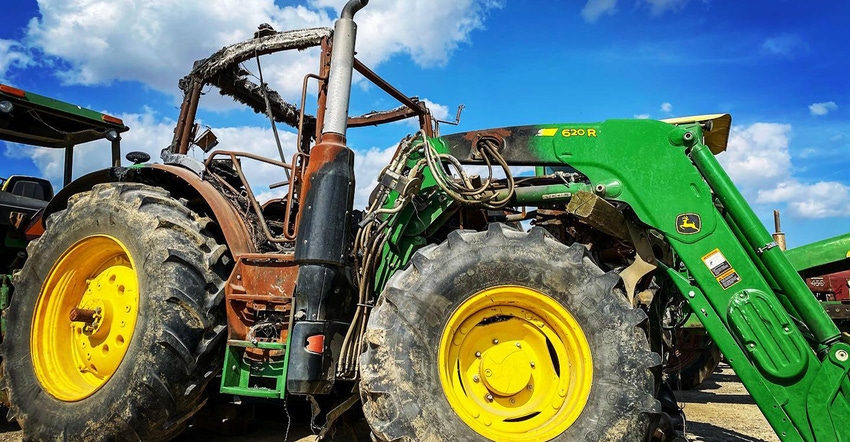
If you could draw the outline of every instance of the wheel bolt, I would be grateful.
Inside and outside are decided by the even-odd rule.
[[[473,379],[473,381],[477,383],[478,381],[479,383],[480,379],[478,375],[474,375],[472,379]]]
[[[528,390],[531,391],[533,390],[533,385],[531,384],[530,383],[527,387]]]
[[[96,310],[84,309],[80,309],[75,307],[70,311],[69,318],[71,322],[81,322],[90,324],[90,323],[94,322],[96,313],[100,313]]]
[[[489,402],[492,402],[493,401],[493,397],[492,394],[487,394],[486,396],[486,400]]]
[[[536,365],[535,362],[531,361],[530,364],[531,368],[535,368]]]
[[[521,344],[518,342],[515,344],[517,348],[521,348]]]
[[[494,345],[498,344],[499,342],[499,340],[497,339],[493,339],[493,341],[492,341]]]
[[[514,405],[516,401],[515,400],[514,398],[510,398],[510,400],[509,401],[511,405]]]
[[[477,352],[476,351],[475,356],[478,358],[482,357],[481,356],[481,352],[479,352],[481,351]]]

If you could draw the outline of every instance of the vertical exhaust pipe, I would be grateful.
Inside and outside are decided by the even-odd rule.
[[[345,273],[346,258],[349,252],[351,218],[354,194],[354,152],[345,145],[356,36],[356,25],[353,19],[355,13],[367,5],[368,0],[350,0],[343,9],[340,17],[335,24],[321,141],[311,149],[301,189],[300,214],[295,255],[295,262],[300,266],[294,298],[295,321],[291,328],[289,359],[287,370],[287,390],[294,394],[320,394],[330,392],[334,382],[336,362],[341,341],[347,330],[350,311],[350,288]],[[306,344],[321,342],[321,349],[316,345]]]
[[[331,65],[327,88],[327,104],[322,134],[337,134],[344,139],[346,134],[352,77],[357,26],[353,19],[355,13],[367,5],[368,0],[351,0],[344,6],[340,18],[334,23],[333,50],[331,57]]]

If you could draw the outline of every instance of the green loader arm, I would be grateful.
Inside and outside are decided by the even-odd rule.
[[[841,246],[812,246],[801,252],[782,252],[713,156],[724,149],[729,119],[716,126],[709,117],[702,121],[669,123],[649,120],[608,120],[600,123],[539,125],[483,130],[429,139],[430,146],[441,154],[454,157],[462,164],[483,164],[482,140],[495,147],[506,164],[574,170],[586,177],[585,181],[532,187],[518,187],[510,196],[513,206],[539,206],[589,195],[614,203],[631,223],[661,233],[674,252],[674,260],[665,264],[651,253],[640,256],[667,274],[726,357],[782,441],[850,441],[850,410],[850,345],[842,341],[838,329],[812,295],[797,271],[801,260],[821,252],[831,255],[847,244],[848,235],[837,239]],[[419,195],[425,203],[394,214],[396,227],[383,254],[384,265],[376,272],[375,287],[380,289],[392,273],[403,266],[427,236],[457,205],[435,186],[431,171],[425,166]],[[402,179],[391,184],[400,189]],[[422,159],[413,156],[411,166]]]

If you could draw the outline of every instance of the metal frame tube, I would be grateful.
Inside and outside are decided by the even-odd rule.
[[[368,3],[368,0],[351,0],[344,7],[340,18],[336,21],[334,29],[333,48],[331,58],[331,67],[327,87],[327,105],[322,133],[335,133],[340,135],[344,138],[346,134],[352,77],[354,62],[354,53],[356,38],[356,24],[353,19],[354,14]]]
[[[803,280],[785,256],[783,251],[774,243],[773,239],[721,166],[707,146],[697,144],[692,150],[691,158],[744,237],[762,261],[788,299],[820,344],[827,345],[838,340],[840,336],[839,330],[813,295]]]

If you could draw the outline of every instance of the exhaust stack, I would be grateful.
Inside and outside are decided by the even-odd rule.
[[[326,107],[320,142],[312,148],[302,184],[297,244],[294,258],[299,267],[297,285],[294,298],[295,320],[291,330],[287,379],[287,391],[296,394],[317,394],[328,393],[333,385],[338,352],[349,324],[345,322],[351,307],[343,304],[351,288],[346,277],[345,265],[349,251],[351,218],[354,194],[354,152],[345,145],[356,36],[356,26],[353,15],[367,4],[369,0],[351,0],[345,6],[335,25],[327,90]],[[322,342],[321,348],[303,344],[307,342]]]

